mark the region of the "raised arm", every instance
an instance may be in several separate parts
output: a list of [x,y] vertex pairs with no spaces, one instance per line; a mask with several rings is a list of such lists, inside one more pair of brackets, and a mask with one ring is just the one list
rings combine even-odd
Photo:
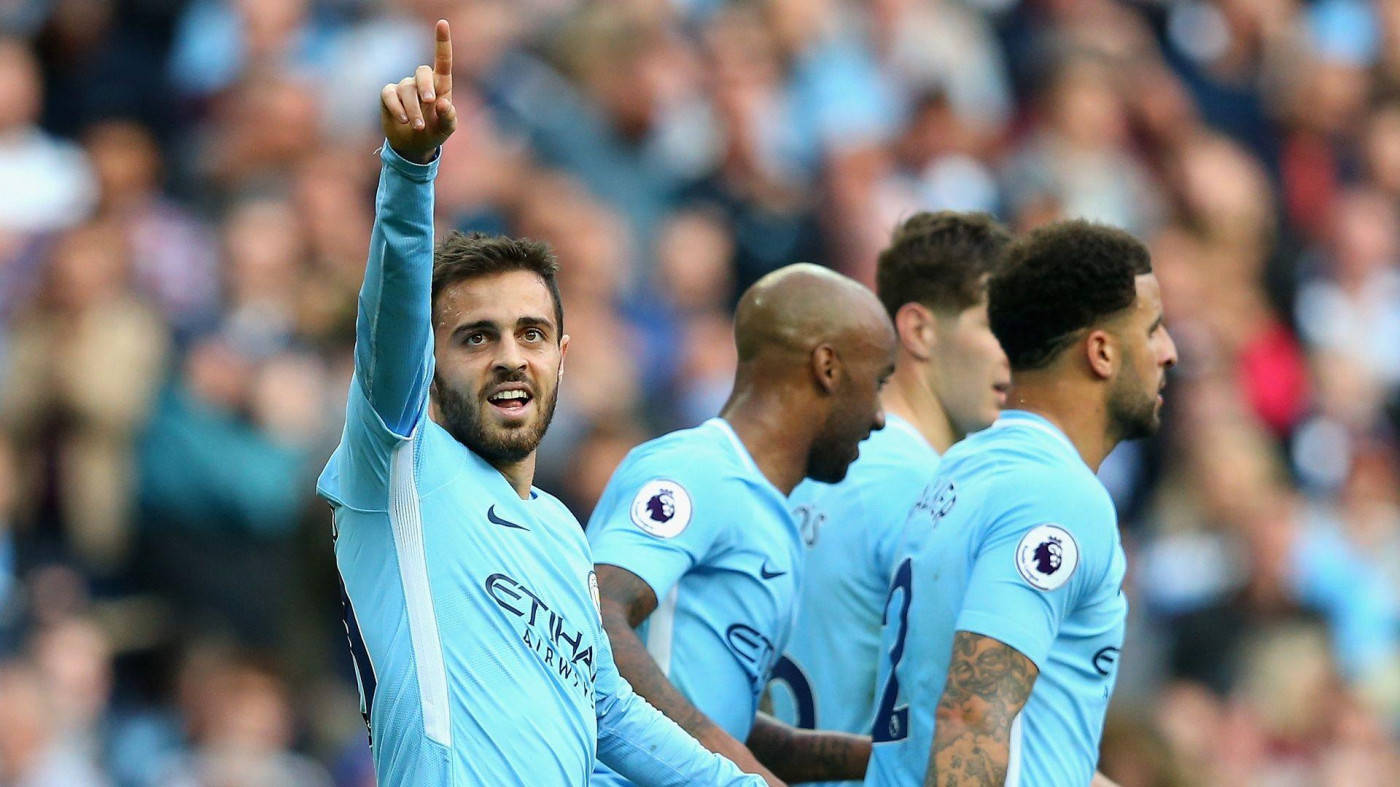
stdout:
[[925,787],[999,787],[1005,783],[1010,756],[1012,724],[1029,697],[1038,673],[1035,664],[1021,653],[996,639],[958,630],[954,637],[952,654],[946,684],[935,711],[935,735],[930,754],[930,765],[924,781]]
[[636,574],[616,566],[600,564],[595,567],[599,584],[603,625],[610,641],[617,670],[636,692],[711,751],[726,756],[746,772],[760,774],[772,784],[780,784],[778,778],[764,768],[747,748],[698,709],[670,682],[647,650],[634,629],[656,609],[658,601],[650,586]]
[[437,22],[434,66],[419,66],[414,75],[381,90],[381,121],[387,144],[381,152],[382,167],[366,273],[359,299],[356,329],[355,370],[364,393],[379,419],[394,433],[405,437],[424,413],[433,366],[430,309],[433,244],[433,186],[438,148],[456,128],[456,113],[451,102],[452,51],[448,22]]

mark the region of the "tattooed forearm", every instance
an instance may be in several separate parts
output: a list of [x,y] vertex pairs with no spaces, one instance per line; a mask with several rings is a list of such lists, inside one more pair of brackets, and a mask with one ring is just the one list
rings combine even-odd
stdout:
[[764,713],[758,713],[746,744],[762,763],[785,781],[800,782],[861,779],[865,774],[870,754],[870,737],[837,732],[807,730],[794,728]]
[[1034,664],[1019,652],[992,638],[960,631],[955,636],[947,681],[936,711],[936,729],[925,787],[990,787],[1004,784],[1008,763],[1012,722],[1027,700],[1038,673]]

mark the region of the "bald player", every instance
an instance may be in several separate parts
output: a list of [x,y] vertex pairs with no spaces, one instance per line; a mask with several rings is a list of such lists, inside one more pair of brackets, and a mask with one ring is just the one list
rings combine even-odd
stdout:
[[[629,454],[609,483],[588,525],[602,599],[602,615],[619,671],[636,691],[707,746],[755,773],[760,762],[785,780],[804,781],[861,777],[868,759],[869,739],[862,736],[797,730],[757,713],[759,697],[791,629],[802,572],[803,548],[799,529],[788,509],[787,496],[804,477],[836,483],[859,454],[859,443],[885,423],[878,393],[894,369],[895,337],[878,299],[859,283],[816,265],[798,264],[775,271],[755,283],[740,300],[734,327],[739,360],[733,391],[719,417],[643,444]],[[620,776],[595,768],[593,784],[627,784]]]
[[1011,235],[986,213],[919,212],[901,224],[877,262],[877,292],[899,337],[897,368],[883,396],[888,425],[861,446],[861,455],[840,485],[803,481],[788,500],[802,528],[807,549],[800,610],[787,651],[774,668],[774,714],[801,727],[869,733],[877,709],[875,693],[883,621],[896,548],[904,522],[936,469],[941,454],[968,434],[984,429],[996,419],[1009,381],[1009,363],[988,323],[986,282]]

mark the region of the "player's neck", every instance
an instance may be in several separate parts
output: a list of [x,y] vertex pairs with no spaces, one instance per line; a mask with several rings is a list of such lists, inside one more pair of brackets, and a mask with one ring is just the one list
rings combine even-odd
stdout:
[[791,408],[784,409],[782,402],[775,398],[758,396],[752,392],[735,392],[720,414],[733,430],[765,478],[785,496],[805,477],[809,440],[805,434],[794,434],[794,426],[804,422],[794,417]]
[[502,474],[519,497],[523,500],[530,499],[536,463],[536,452],[532,451],[528,456],[518,462],[510,463],[492,463],[493,467]]
[[1013,381],[1007,397],[1006,408],[1030,411],[1049,420],[1066,435],[1088,467],[1096,473],[1104,459],[1116,444],[1116,440],[1109,434],[1107,408],[1098,387],[1078,385],[1054,375],[1037,373],[1013,373]]
[[927,379],[918,373],[915,364],[906,361],[911,360],[902,358],[882,395],[882,404],[887,414],[898,416],[913,426],[935,450],[941,456],[958,438],[943,406]]

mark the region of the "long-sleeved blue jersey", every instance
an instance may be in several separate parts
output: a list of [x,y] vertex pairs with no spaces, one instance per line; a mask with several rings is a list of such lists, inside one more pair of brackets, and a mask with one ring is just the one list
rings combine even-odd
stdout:
[[355,364],[342,439],[318,481],[318,492],[333,504],[336,558],[345,594],[345,618],[380,785],[585,785],[597,759],[647,785],[763,784],[702,747],[638,696],[617,673],[600,619],[591,555],[579,523],[555,498],[537,490],[522,500],[499,472],[427,417],[429,384],[435,369],[429,307],[433,249],[433,184],[438,162],[417,166],[385,147],[367,272],[359,303]]

